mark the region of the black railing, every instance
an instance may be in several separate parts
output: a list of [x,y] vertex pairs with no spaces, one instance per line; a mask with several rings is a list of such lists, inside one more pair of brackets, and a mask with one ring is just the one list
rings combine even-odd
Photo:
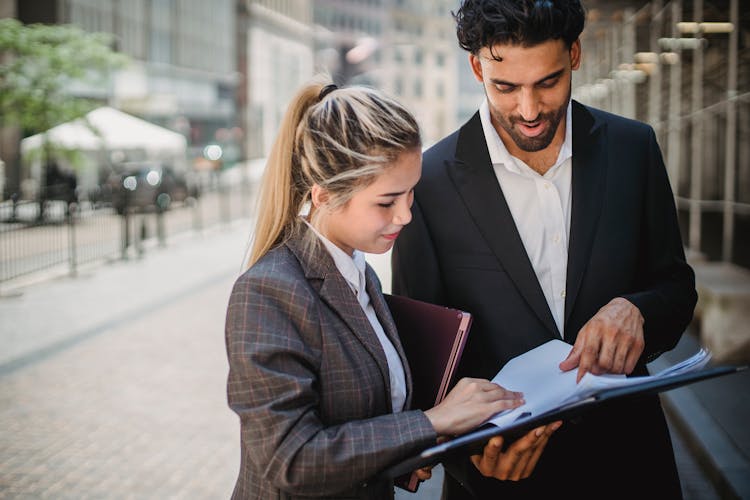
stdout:
[[61,200],[47,200],[43,205],[36,201],[8,201],[0,203],[0,283],[52,269],[62,270],[74,275],[82,264],[140,256],[153,244],[164,246],[171,236],[193,230],[198,230],[250,216],[252,189],[247,182],[233,182],[222,179],[214,186],[208,186],[198,197],[191,197],[182,202],[170,204],[168,209],[130,206],[118,211],[110,205],[85,201],[69,203]]

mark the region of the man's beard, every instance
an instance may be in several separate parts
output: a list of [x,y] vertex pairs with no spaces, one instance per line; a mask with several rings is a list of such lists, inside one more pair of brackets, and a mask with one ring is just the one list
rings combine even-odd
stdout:
[[[565,103],[559,108],[550,112],[544,113],[540,113],[534,120],[528,121],[524,120],[521,116],[511,116],[507,118],[495,110],[490,105],[490,111],[493,118],[507,133],[511,138],[518,148],[526,152],[535,152],[540,151],[548,147],[551,143],[566,112],[570,99],[570,95]],[[524,123],[543,122],[547,122],[549,125],[543,133],[537,136],[531,137],[526,136],[519,130],[514,125],[519,122]]]

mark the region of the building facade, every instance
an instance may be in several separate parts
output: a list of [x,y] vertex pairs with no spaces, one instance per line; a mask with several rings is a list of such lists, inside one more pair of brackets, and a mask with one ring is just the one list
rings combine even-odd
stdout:
[[115,107],[185,134],[197,154],[205,144],[217,142],[236,143],[243,133],[236,126],[238,121],[235,100],[236,87],[240,83],[237,68],[235,17],[235,0],[217,0],[210,2],[194,0],[18,0],[17,16],[23,23],[72,24],[91,32],[104,32],[114,35],[116,49],[132,58],[131,64],[116,73],[109,88],[72,88],[72,92],[101,100]]
[[457,100],[458,86],[456,42],[450,11],[453,7],[453,1],[441,0],[422,2],[411,0],[314,0],[314,21],[319,27],[316,39],[316,54],[319,65],[328,68],[339,82],[368,84],[384,90],[403,102],[415,115],[422,127],[424,144],[430,144],[452,131],[457,126]]
[[247,105],[245,115],[247,126],[247,158],[258,158],[267,156],[280,125],[282,117],[290,100],[300,86],[314,75],[312,7],[310,0],[247,0],[245,5],[247,18],[246,81]]

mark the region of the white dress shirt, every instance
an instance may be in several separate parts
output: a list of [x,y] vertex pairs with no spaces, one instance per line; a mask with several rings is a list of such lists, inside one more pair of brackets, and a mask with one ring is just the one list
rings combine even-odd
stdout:
[[356,296],[359,303],[377,336],[386,356],[389,372],[392,406],[394,412],[398,412],[403,410],[406,398],[406,384],[404,368],[399,355],[380,323],[366,290],[366,281],[365,272],[366,266],[365,255],[361,252],[354,250],[352,258],[345,252],[321,234],[308,223],[308,225],[320,239],[333,259],[337,268],[345,279]]
[[566,279],[572,193],[571,188],[572,158],[572,119],[570,102],[567,108],[565,137],[556,162],[543,176],[539,174],[521,160],[510,154],[492,124],[486,99],[480,108],[480,117],[493,168],[528,256],[561,336],[564,331],[564,315],[566,288]]

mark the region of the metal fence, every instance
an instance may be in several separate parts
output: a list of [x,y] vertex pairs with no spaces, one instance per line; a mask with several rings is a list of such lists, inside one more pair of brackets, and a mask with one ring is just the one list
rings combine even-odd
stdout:
[[250,216],[253,208],[253,182],[246,176],[229,171],[229,175],[217,176],[212,184],[204,187],[200,196],[188,199],[163,211],[132,208],[119,215],[112,206],[83,202],[77,203],[51,200],[41,204],[35,201],[7,202],[0,203],[0,283],[52,269],[63,270],[75,275],[80,266],[94,262],[140,257],[151,245],[165,246],[170,237],[189,231],[196,231]]

